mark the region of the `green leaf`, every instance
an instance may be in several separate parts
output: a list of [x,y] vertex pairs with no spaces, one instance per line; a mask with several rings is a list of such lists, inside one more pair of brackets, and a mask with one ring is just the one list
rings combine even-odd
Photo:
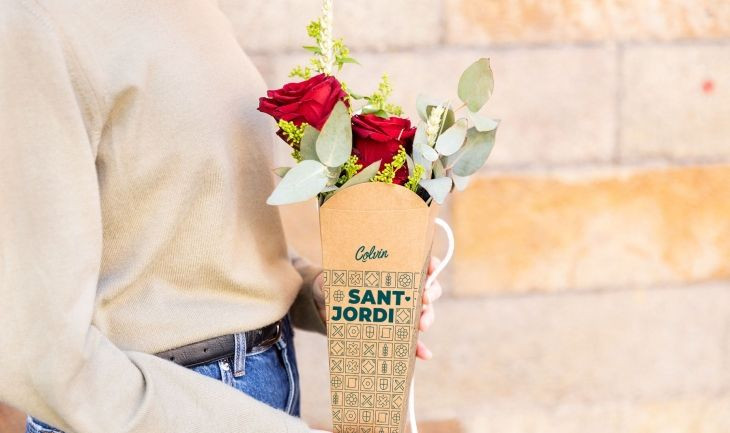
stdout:
[[426,134],[426,124],[424,123],[420,123],[417,128],[414,137],[414,143],[425,144],[429,141],[428,140]]
[[453,126],[443,132],[438,138],[435,145],[435,149],[441,154],[447,156],[455,153],[462,147],[467,131],[467,120],[462,118],[456,121]]
[[267,204],[274,205],[279,205],[293,203],[307,200],[316,196],[325,186],[327,182],[327,168],[322,163],[311,160],[304,160],[299,163],[288,171],[267,200]]
[[494,85],[492,71],[490,66],[489,59],[481,58],[467,68],[461,76],[458,85],[458,96],[467,106],[471,112],[478,112],[487,101],[492,93]]
[[381,162],[381,160],[372,163],[363,169],[358,173],[351,178],[344,184],[340,187],[340,189],[369,181],[379,170]]
[[291,168],[292,167],[280,167],[273,169],[273,171],[278,177],[283,178],[286,174]]
[[[361,108],[361,113],[364,114],[371,114],[380,111],[380,110],[381,109],[376,106],[369,104],[367,104]],[[365,99],[370,99],[367,97],[365,97]]]
[[361,100],[367,98],[364,96],[353,92],[350,89],[349,94],[352,99]]
[[430,194],[437,203],[442,204],[448,194],[451,190],[452,186],[452,179],[449,177],[442,177],[434,179],[424,179],[419,182],[422,187]]
[[469,182],[471,178],[470,176],[459,176],[455,174],[452,173],[451,176],[454,183],[455,188],[459,191],[463,191],[468,185]]
[[438,178],[446,176],[446,171],[442,162],[439,158],[434,162],[433,169],[434,178]]
[[406,155],[406,164],[408,168],[409,177],[411,174],[412,176],[415,166],[415,164],[412,158],[408,155]]
[[349,57],[343,57],[345,58],[340,58],[339,57],[338,62],[342,64],[346,63],[350,63],[359,64],[359,63],[356,59]]
[[[418,153],[419,157],[428,161],[427,165],[430,166],[432,162],[438,159],[439,155],[433,148],[424,143],[414,144],[414,154]],[[421,158],[417,158],[417,163],[420,163]]]
[[423,122],[427,121],[428,117],[428,112],[427,114],[428,107],[442,104],[442,101],[432,97],[423,94],[419,94],[416,101],[417,109],[419,116]]
[[413,160],[415,164],[419,164],[425,168],[424,178],[430,178],[431,174],[431,169],[433,162],[427,159],[422,152],[422,148],[429,148],[433,153],[437,153],[426,144],[422,143],[413,143]]
[[327,167],[327,173],[328,179],[327,186],[332,186],[336,184],[339,179],[342,169],[341,167]]
[[315,54],[321,54],[321,50],[320,47],[316,46],[304,46],[301,48],[303,48]]
[[302,159],[307,160],[312,160],[319,161],[316,151],[316,142],[319,135],[319,131],[315,128],[310,125],[307,125],[304,130],[301,142],[300,143],[300,152]]
[[499,121],[490,118],[477,113],[469,112],[469,117],[478,131],[483,132],[490,131],[497,128],[499,124]]
[[351,154],[352,144],[352,138],[351,119],[346,106],[342,101],[338,101],[334,107],[322,129],[316,141],[316,153],[320,162],[330,167],[338,167],[344,163]]
[[474,173],[482,167],[486,161],[495,143],[496,129],[489,131],[482,132],[478,131],[474,128],[469,128],[464,146],[455,154],[448,157],[446,163],[446,169],[451,168],[453,173],[459,176],[468,176]]

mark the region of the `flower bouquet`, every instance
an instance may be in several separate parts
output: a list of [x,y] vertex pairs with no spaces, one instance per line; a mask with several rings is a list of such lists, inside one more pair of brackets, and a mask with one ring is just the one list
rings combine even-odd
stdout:
[[470,176],[484,165],[494,144],[498,122],[478,113],[492,93],[493,81],[488,59],[480,59],[465,69],[458,83],[459,107],[453,107],[449,101],[419,95],[416,103],[420,121],[414,127],[399,107],[387,101],[392,89],[386,75],[371,96],[358,95],[333,75],[348,63],[356,63],[341,39],[332,39],[332,0],[324,0],[322,16],[309,24],[307,31],[315,43],[305,48],[314,54],[308,65],[294,68],[289,76],[302,79],[266,93],[260,100],[259,110],[272,116],[278,123],[278,134],[291,148],[296,165],[274,169],[281,180],[266,202],[276,206],[318,197],[323,257],[329,355],[330,389],[334,432],[402,433],[405,428],[405,413],[414,364],[422,294],[438,208],[452,189],[463,190]]

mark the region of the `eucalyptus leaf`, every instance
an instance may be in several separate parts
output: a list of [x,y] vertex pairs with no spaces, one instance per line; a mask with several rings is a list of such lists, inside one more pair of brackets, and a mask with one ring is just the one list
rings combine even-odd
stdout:
[[425,157],[423,153],[420,149],[427,148],[436,153],[434,150],[427,145],[422,143],[418,144],[414,143],[413,148],[413,158],[414,164],[418,164],[424,167],[425,170],[424,177],[428,178],[431,174],[431,169],[433,162],[429,160]]
[[417,128],[414,137],[414,143],[425,144],[429,141],[426,135],[426,123],[420,123]]
[[351,178],[340,187],[340,189],[362,183],[369,181],[380,169],[381,160],[372,163],[363,169],[358,173]]
[[267,204],[274,205],[279,205],[293,203],[307,200],[316,196],[326,185],[328,179],[327,174],[327,168],[321,162],[310,160],[303,160],[289,170],[282,179],[267,200]]
[[413,173],[415,168],[415,164],[413,160],[410,156],[406,154],[406,162],[408,170],[409,175],[410,177]]
[[278,177],[283,178],[286,174],[291,168],[292,167],[280,167],[273,169],[273,171]]
[[351,154],[352,144],[352,136],[351,119],[346,106],[342,101],[338,101],[334,107],[322,129],[316,141],[316,151],[319,161],[329,167],[338,167],[345,163]]
[[332,186],[336,184],[339,179],[342,170],[341,167],[327,167],[327,173],[328,179],[327,186]]
[[304,130],[301,142],[300,143],[300,152],[302,159],[307,160],[314,160],[319,161],[316,150],[316,142],[319,135],[319,131],[315,128],[310,125],[307,125]]
[[451,175],[455,187],[458,191],[462,191],[466,189],[471,178],[470,176],[459,176],[453,173]]
[[429,179],[422,179],[419,183],[431,196],[437,203],[442,204],[448,194],[451,190],[452,186],[452,179],[449,177],[439,177],[441,178]]
[[478,112],[488,100],[492,93],[494,84],[489,59],[485,58],[481,58],[467,68],[461,75],[458,85],[458,96],[467,106],[470,111],[474,112]]
[[439,155],[435,150],[426,144],[422,143],[417,143],[419,144],[414,144],[414,155],[417,151],[428,163],[426,163],[430,166],[432,162],[438,159]]
[[422,121],[427,121],[428,117],[428,107],[431,106],[441,105],[442,101],[432,97],[422,94],[418,94],[416,101],[417,111]]
[[434,178],[438,178],[446,176],[446,171],[442,162],[439,158],[434,162],[433,169]]
[[495,143],[496,129],[489,131],[482,132],[478,131],[474,128],[469,128],[465,144],[460,151],[455,154],[448,157],[446,163],[446,169],[451,168],[453,173],[459,176],[468,176],[474,173],[482,167],[486,161]]
[[456,121],[453,126],[443,132],[438,138],[436,142],[435,149],[441,154],[447,156],[453,154],[459,150],[463,144],[467,131],[467,120],[462,118]]
[[474,126],[478,131],[483,132],[490,131],[497,128],[500,121],[489,118],[478,113],[469,112],[469,117],[474,124]]

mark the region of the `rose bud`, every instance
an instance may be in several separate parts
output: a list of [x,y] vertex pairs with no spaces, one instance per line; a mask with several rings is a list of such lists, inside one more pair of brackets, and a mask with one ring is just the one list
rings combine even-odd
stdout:
[[320,131],[337,101],[345,99],[346,94],[336,77],[320,74],[301,82],[289,83],[280,89],[267,91],[267,97],[260,97],[258,110],[272,116],[277,122],[282,119],[293,123],[299,127],[302,123],[307,123]]

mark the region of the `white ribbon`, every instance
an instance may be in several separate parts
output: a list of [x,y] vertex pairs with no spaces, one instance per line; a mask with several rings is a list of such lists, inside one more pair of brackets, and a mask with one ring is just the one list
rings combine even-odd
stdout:
[[[446,221],[440,218],[436,218],[434,222],[443,229],[448,239],[448,245],[447,252],[441,262],[431,274],[427,280],[425,287],[427,288],[431,286],[436,279],[439,273],[444,270],[447,265],[452,258],[455,244],[454,235],[452,230]],[[408,410],[411,429],[411,433],[418,433],[418,429],[416,421],[415,410],[415,384],[415,376],[414,376],[411,383],[409,394],[409,405]]]

